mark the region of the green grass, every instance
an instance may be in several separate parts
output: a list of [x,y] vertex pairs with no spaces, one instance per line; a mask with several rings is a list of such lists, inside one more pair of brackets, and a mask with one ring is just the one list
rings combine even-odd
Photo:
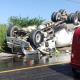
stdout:
[[7,28],[5,24],[0,24],[0,52],[4,50],[3,49],[5,46],[6,36]]

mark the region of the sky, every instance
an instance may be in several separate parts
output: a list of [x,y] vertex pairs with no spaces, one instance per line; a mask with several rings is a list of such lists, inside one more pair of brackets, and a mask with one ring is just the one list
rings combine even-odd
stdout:
[[80,10],[80,0],[0,0],[0,23],[7,23],[9,19],[10,16],[14,16],[29,17],[31,18],[36,17],[42,17],[43,19],[50,20],[51,16],[51,15],[54,11],[58,11],[60,9],[64,9],[70,13],[70,12],[74,12],[75,11]]

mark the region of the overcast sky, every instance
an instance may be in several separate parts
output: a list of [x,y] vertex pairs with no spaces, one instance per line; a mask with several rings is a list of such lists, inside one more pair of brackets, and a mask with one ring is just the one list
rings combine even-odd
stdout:
[[0,23],[6,23],[7,22],[9,17],[11,16],[15,16],[30,17],[42,17],[43,19],[50,20],[51,15],[53,11],[56,11],[60,9],[65,9],[69,12],[74,12],[72,11],[80,10],[80,0],[0,0]]

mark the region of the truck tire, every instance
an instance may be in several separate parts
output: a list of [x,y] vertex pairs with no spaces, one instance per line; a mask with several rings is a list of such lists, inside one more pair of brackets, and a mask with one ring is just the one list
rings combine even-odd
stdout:
[[72,13],[68,15],[68,17],[67,21],[70,23],[78,24],[76,23],[78,23],[78,19],[77,15],[76,15],[73,13]]
[[7,32],[7,36],[11,37],[15,37],[17,35],[14,35],[14,31],[18,31],[18,27],[16,26],[9,26]]
[[61,17],[61,13],[57,12],[53,12],[51,16],[51,19],[53,22],[60,21]]
[[77,15],[79,22],[80,20],[80,11],[76,11],[75,14]]
[[59,12],[63,15],[67,15],[67,13],[64,9],[60,9]]
[[42,41],[43,43],[44,36],[41,32],[40,30],[35,30],[31,32],[29,36],[29,40],[31,45],[35,48],[38,48],[41,43]]

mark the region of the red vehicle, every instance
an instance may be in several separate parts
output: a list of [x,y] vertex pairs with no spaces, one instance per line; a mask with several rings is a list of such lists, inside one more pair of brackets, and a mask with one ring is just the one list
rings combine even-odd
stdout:
[[72,47],[71,60],[72,71],[74,72],[76,77],[79,77],[80,76],[79,72],[80,74],[80,27],[76,29],[73,36]]

